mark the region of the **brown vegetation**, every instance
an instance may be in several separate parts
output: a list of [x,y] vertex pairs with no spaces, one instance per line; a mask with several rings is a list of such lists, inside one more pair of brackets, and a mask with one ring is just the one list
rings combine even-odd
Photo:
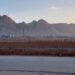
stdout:
[[58,40],[60,41],[54,40],[55,41],[48,40],[50,41],[28,41],[20,42],[14,41],[12,42],[8,41],[4,41],[2,42],[1,40],[0,45],[0,55],[32,55],[35,56],[33,55],[40,56],[75,56],[75,49],[74,51],[75,47],[75,41],[67,41],[63,40],[65,41],[62,41]]

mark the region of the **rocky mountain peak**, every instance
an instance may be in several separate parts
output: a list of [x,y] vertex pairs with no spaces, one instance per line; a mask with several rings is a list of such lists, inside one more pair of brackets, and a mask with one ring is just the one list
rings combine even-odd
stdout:
[[40,19],[39,21],[38,19],[38,23],[43,24],[47,24],[49,23],[44,20],[44,19]]
[[13,25],[16,24],[14,20],[13,20],[9,17],[7,15],[3,15],[1,16],[0,17],[0,22],[2,22],[9,25]]

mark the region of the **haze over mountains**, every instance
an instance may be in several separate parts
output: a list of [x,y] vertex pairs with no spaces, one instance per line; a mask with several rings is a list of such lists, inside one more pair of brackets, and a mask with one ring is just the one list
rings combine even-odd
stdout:
[[4,16],[0,16],[0,38],[3,37],[64,37],[64,36],[68,37],[72,37],[73,36],[74,38],[75,34],[75,24],[60,23],[52,24],[47,23],[45,20],[41,19],[37,21],[34,21],[30,23],[21,22],[23,23],[17,23],[9,17],[6,15],[2,15]]

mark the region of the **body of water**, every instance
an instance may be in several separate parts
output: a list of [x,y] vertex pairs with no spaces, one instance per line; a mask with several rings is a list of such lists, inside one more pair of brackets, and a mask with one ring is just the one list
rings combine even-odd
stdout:
[[[60,74],[59,75],[63,74],[61,75],[66,74],[74,74],[75,75],[75,58],[73,57],[44,57],[30,56],[0,56],[0,75],[11,75],[12,72],[12,75],[31,75],[32,72],[35,73],[40,73],[38,74],[43,73],[45,74],[46,72],[46,75],[51,72],[51,75],[55,75],[58,74],[56,75]],[[57,74],[52,74],[55,73]],[[37,74],[33,74],[35,75]]]

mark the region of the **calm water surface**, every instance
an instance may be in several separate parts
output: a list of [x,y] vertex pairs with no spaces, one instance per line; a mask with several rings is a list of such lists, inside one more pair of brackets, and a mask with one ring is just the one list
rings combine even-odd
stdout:
[[39,57],[35,56],[37,57],[31,56],[0,56],[0,68],[1,72],[0,73],[3,71],[7,71],[5,70],[12,71],[24,71],[22,72],[27,71],[38,71],[51,72],[55,72],[70,73],[75,73],[75,58],[73,57]]

